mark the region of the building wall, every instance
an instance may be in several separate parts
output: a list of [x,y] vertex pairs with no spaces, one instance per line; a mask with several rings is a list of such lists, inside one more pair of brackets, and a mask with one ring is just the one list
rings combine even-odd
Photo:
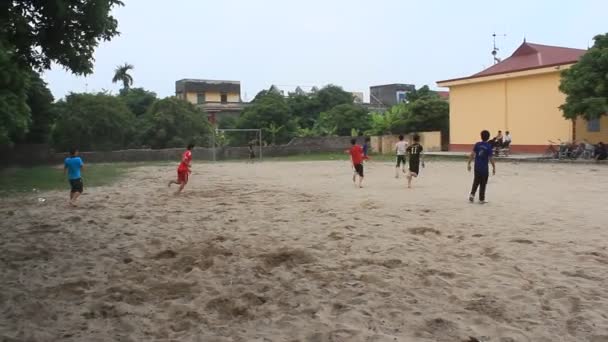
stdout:
[[510,131],[513,137],[512,148],[513,152],[543,152],[549,141],[560,139],[566,141],[571,140],[572,134],[572,126],[571,121],[564,119],[558,107],[564,102],[565,96],[558,89],[560,75],[558,71],[549,73],[512,78],[508,78],[484,82],[455,85],[450,88],[450,150],[459,151],[468,151],[473,143],[479,140],[479,134],[481,130],[488,129],[493,137],[499,130]]
[[600,132],[589,132],[587,129],[587,121],[581,118],[577,119],[576,124],[576,140],[579,141],[587,140],[590,144],[596,144],[600,142],[608,143],[608,116],[602,116],[600,119]]
[[[221,102],[221,92],[205,92],[205,102]],[[236,93],[227,93],[227,101],[231,103],[236,103],[240,102],[240,94]],[[194,104],[197,104],[197,92],[187,92],[186,95],[188,101]]]
[[[371,137],[370,141],[372,150],[373,153],[388,154],[395,154],[395,145],[399,140],[397,135],[385,135],[383,136],[377,136]],[[441,132],[436,131],[434,132],[421,132],[417,134],[420,136],[420,143],[426,152],[434,152],[441,151]],[[408,134],[403,138],[411,144],[413,144],[413,134]]]

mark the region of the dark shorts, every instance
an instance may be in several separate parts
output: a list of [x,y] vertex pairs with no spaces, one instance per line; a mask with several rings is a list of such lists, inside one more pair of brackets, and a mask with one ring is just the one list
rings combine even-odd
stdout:
[[417,175],[419,174],[420,162],[419,160],[410,160],[409,165],[409,169],[410,173]]
[[83,182],[81,178],[77,179],[70,179],[69,181],[71,188],[71,193],[77,193],[75,192],[82,193],[83,191]]
[[355,164],[354,167],[355,171],[360,177],[364,177],[364,169],[362,164]]
[[406,159],[405,155],[398,155],[397,158],[397,162],[396,166],[399,167],[402,163],[405,167],[406,163]]

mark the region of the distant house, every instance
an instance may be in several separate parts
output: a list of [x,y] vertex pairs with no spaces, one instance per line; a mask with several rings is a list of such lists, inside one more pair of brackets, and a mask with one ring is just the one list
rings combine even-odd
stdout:
[[513,151],[541,153],[546,149],[549,140],[555,141],[559,139],[566,141],[587,139],[596,143],[599,139],[608,140],[608,118],[604,117],[601,121],[586,122],[583,118],[573,122],[564,118],[559,106],[565,102],[565,95],[559,91],[560,73],[577,62],[586,50],[529,43],[524,41],[510,57],[476,74],[467,77],[438,81],[439,87],[449,87],[450,117],[450,151],[470,151],[472,143],[479,139],[479,132],[483,129],[489,129],[494,136],[498,130],[511,132],[513,139],[512,147]]
[[407,93],[411,91],[415,90],[415,86],[411,84],[389,84],[385,85],[370,86],[370,105],[373,106],[387,107],[391,107],[395,105],[406,101]]
[[436,92],[439,96],[440,97],[445,100],[449,100],[449,95],[450,97],[449,91],[436,91]]
[[353,102],[356,104],[363,104],[364,102],[364,96],[363,92],[351,92],[351,93],[353,96]]
[[176,81],[175,87],[176,97],[186,100],[204,110],[208,115],[208,119],[212,124],[216,124],[221,118],[229,116],[237,117],[245,106],[241,99],[241,87],[239,81],[212,80],[198,79],[184,79]]

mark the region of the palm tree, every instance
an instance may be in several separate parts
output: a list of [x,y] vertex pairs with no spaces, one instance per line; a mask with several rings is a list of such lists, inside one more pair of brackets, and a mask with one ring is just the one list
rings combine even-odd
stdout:
[[123,86],[121,92],[126,92],[130,87],[133,83],[133,77],[129,73],[129,71],[134,69],[133,65],[126,63],[124,65],[120,65],[116,67],[114,76],[111,82],[115,83],[122,82]]
[[276,136],[284,127],[283,125],[279,126],[277,126],[273,121],[266,130],[271,134],[272,141],[272,145],[276,145]]

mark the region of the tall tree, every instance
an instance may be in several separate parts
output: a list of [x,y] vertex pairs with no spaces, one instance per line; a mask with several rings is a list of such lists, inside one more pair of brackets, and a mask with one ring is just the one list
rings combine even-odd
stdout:
[[127,147],[132,140],[135,121],[134,115],[118,97],[102,93],[96,94],[72,94],[56,104],[58,118],[53,129],[52,136],[53,145],[59,150],[65,151],[71,147],[77,147],[83,150],[109,150]]
[[315,94],[317,97],[320,104],[320,112],[328,111],[338,105],[345,104],[354,104],[354,98],[352,94],[343,90],[341,87],[330,84],[324,87]]
[[141,135],[140,140],[143,144],[155,148],[184,147],[189,143],[193,143],[199,146],[209,146],[211,134],[211,127],[204,112],[189,102],[173,97],[169,97],[155,102],[147,112],[138,119],[138,129]]
[[53,106],[54,98],[46,83],[37,72],[32,71],[29,80],[30,80],[27,93],[27,103],[31,112],[31,122],[25,141],[29,143],[48,143],[52,125],[56,118],[56,112]]
[[321,112],[318,124],[319,130],[331,131],[334,127],[336,134],[342,136],[350,136],[352,129],[362,132],[370,128],[371,120],[369,115],[366,109],[360,106],[353,104],[342,104],[334,107],[330,110],[326,112]]
[[27,104],[27,91],[29,83],[29,72],[20,68],[14,58],[14,52],[5,48],[6,45],[0,41],[0,145],[10,143],[16,139],[22,137],[27,131],[30,120],[30,110]]
[[94,51],[100,41],[108,41],[118,34],[116,19],[110,14],[113,7],[122,5],[121,0],[55,0],[51,1],[29,0],[2,0],[0,4],[0,90],[0,144],[10,143],[27,132],[31,119],[26,96],[32,70],[41,71],[50,68],[53,62],[76,74],[89,74],[93,71]]
[[124,5],[121,0],[55,0],[51,1],[29,0],[3,0],[0,6],[0,40],[13,49],[16,58],[19,63],[40,71],[50,69],[52,61],[77,74],[89,74],[93,71],[94,51],[100,41],[108,41],[118,34],[117,27],[117,21],[111,14],[112,7]]
[[[284,97],[271,88],[269,91],[263,90],[257,95],[251,105],[243,111],[237,123],[237,128],[248,129],[262,129],[266,132],[265,137],[266,142],[273,143],[271,129],[274,133],[274,138],[276,143],[284,143],[289,141],[295,134],[297,127],[293,118],[290,107],[288,106]],[[276,128],[284,126],[275,132],[272,127]],[[242,138],[238,143],[243,144]]]
[[561,81],[559,89],[566,94],[566,103],[559,107],[563,112],[564,117],[568,119],[574,119],[580,116],[588,120],[595,119],[608,114],[608,33],[595,36],[593,46],[576,64],[562,72]]
[[121,82],[123,84],[123,88],[121,90],[121,94],[128,92],[129,88],[133,83],[133,77],[129,73],[129,71],[133,70],[134,66],[130,64],[126,63],[124,65],[120,65],[116,67],[112,81],[113,83],[117,83]]
[[131,88],[126,91],[121,91],[120,96],[125,103],[134,114],[139,117],[144,114],[157,99],[157,94],[153,92],[145,90],[144,88]]

